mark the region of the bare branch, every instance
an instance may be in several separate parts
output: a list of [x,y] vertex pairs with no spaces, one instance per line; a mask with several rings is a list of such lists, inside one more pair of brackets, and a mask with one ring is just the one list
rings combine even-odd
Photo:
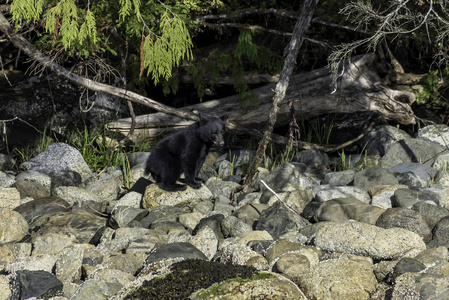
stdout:
[[270,8],[268,9],[248,9],[238,10],[228,14],[208,15],[202,16],[196,19],[196,21],[208,20],[217,19],[235,19],[243,17],[248,15],[267,14],[274,14],[281,17],[285,17],[293,19],[297,19],[298,13],[274,8]]

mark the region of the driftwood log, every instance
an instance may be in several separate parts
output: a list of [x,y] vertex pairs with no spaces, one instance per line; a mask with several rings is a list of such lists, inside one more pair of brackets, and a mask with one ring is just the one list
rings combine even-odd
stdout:
[[[368,54],[355,57],[351,61],[344,64],[335,85],[332,76],[326,67],[312,72],[291,76],[290,83],[284,99],[280,105],[276,126],[289,124],[289,108],[288,103],[293,99],[298,119],[309,119],[323,114],[338,113],[353,113],[365,111],[376,112],[384,118],[390,120],[394,120],[401,124],[415,124],[415,117],[410,105],[416,100],[412,92],[395,90],[384,85],[385,78],[381,78],[377,70],[382,70],[380,63],[375,54]],[[227,114],[232,122],[228,123],[228,130],[237,134],[263,131],[267,122],[274,91],[275,84],[270,84],[254,89],[259,101],[259,106],[243,108],[238,95],[205,102],[182,108],[185,111],[196,111],[201,114],[218,116]],[[151,114],[136,117],[136,127],[131,139],[138,143],[152,138],[163,133],[168,133],[191,124],[195,122],[159,112]],[[107,125],[109,131],[125,135],[129,132],[131,125],[131,118],[117,120]],[[232,126],[236,123],[240,126]]]

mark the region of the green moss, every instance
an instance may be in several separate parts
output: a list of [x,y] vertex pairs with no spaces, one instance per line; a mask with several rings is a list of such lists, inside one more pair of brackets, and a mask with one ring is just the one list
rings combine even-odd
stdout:
[[[212,297],[213,296],[218,295],[222,293],[223,285],[223,283],[219,283],[221,284],[216,284],[207,289],[196,294],[196,298],[194,299],[208,299]],[[224,281],[227,282],[232,282],[245,283],[256,280],[263,280],[276,277],[271,274],[267,273],[256,273],[250,278],[240,278],[228,279]]]
[[194,291],[212,286],[212,285],[229,279],[246,280],[253,280],[259,276],[265,274],[258,274],[256,269],[252,267],[242,266],[197,260],[187,260],[173,264],[171,273],[163,277],[156,278],[149,281],[145,281],[142,286],[128,294],[125,299],[187,299]]

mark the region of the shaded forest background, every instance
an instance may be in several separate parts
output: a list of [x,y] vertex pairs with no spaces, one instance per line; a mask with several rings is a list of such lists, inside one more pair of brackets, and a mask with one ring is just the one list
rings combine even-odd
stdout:
[[[168,106],[177,108],[231,95],[239,94],[242,110],[257,106],[259,101],[251,89],[277,81],[283,64],[287,46],[304,1],[139,1],[135,0],[105,1],[77,1],[71,0],[55,1],[1,0],[0,12],[8,18],[18,33],[34,44],[37,49],[68,70],[81,76],[138,93]],[[445,1],[361,1],[320,1],[297,58],[294,73],[303,73],[329,66],[337,80],[340,62],[359,54],[375,52],[386,68],[377,72],[386,78],[384,84],[392,84],[391,75],[411,74],[410,91],[416,95],[415,113],[427,109],[421,119],[425,121],[431,109],[432,119],[447,124],[447,37],[449,24]],[[23,54],[4,35],[0,35],[1,90],[11,89],[16,78],[47,75],[47,70]],[[50,110],[47,115],[40,115],[38,120],[26,120],[42,132],[55,112]],[[130,116],[125,101],[121,101],[117,118]],[[150,108],[134,103],[134,110],[137,115],[155,111]],[[95,102],[87,97],[87,92],[80,87],[85,98],[79,100],[81,106],[87,108]],[[8,120],[17,116],[3,114],[1,119]]]

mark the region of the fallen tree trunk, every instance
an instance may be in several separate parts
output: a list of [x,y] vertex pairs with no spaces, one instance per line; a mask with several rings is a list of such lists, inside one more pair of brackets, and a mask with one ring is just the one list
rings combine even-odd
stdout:
[[[284,100],[280,103],[276,126],[285,125],[290,121],[288,103],[293,99],[298,119],[309,119],[323,114],[338,113],[352,113],[364,111],[376,112],[388,120],[394,120],[401,124],[415,124],[415,117],[410,106],[415,100],[414,94],[410,92],[394,90],[383,85],[380,77],[376,72],[379,63],[375,54],[367,54],[353,58],[351,62],[346,62],[344,69],[335,86],[328,68],[323,68],[309,73],[292,75]],[[269,117],[270,106],[272,102],[275,84],[270,84],[253,90],[256,94],[259,101],[259,106],[243,109],[238,95],[210,101],[182,108],[185,111],[196,111],[202,114],[219,116],[227,113],[230,119],[241,126],[233,128],[228,125],[228,129],[237,133],[245,133],[245,128],[260,131],[264,129]],[[160,113],[137,116],[135,133],[132,139],[137,142],[153,137],[164,131],[172,131],[193,123],[171,115]],[[131,118],[117,120],[107,125],[108,130],[126,135],[130,128]]]
[[[349,113],[361,111],[376,111],[385,118],[395,120],[402,124],[411,124],[415,122],[415,117],[409,105],[415,100],[413,93],[393,90],[382,85],[380,77],[375,71],[377,67],[377,62],[374,54],[369,54],[352,59],[351,63],[346,63],[343,74],[338,80],[338,92],[332,93],[335,87],[332,83],[331,75],[327,69],[320,69],[310,73],[292,76],[284,101],[280,105],[278,119],[276,125],[284,125],[289,121],[288,114],[289,109],[288,104],[293,99],[298,114],[297,118],[309,118],[323,114],[334,113]],[[150,107],[160,112],[153,115],[140,116],[136,122],[136,128],[130,139],[138,143],[161,133],[162,130],[173,130],[190,124],[194,121],[198,121],[198,116],[191,112],[195,110],[206,115],[215,115],[228,114],[227,130],[231,132],[251,135],[261,138],[261,131],[268,120],[269,108],[272,100],[275,83],[254,90],[258,97],[260,105],[243,110],[238,95],[218,100],[205,102],[181,109],[175,109],[143,96],[123,89],[93,81],[70,72],[39,51],[29,42],[14,31],[4,16],[0,11],[0,31],[4,32],[14,45],[40,64],[72,82],[94,91],[102,92],[117,96],[124,99]],[[108,130],[126,136],[131,128],[131,118],[121,120],[108,124]],[[313,148],[328,151],[334,151],[338,148],[318,146],[301,142],[297,142],[295,146],[309,149]],[[272,134],[270,139],[277,143],[286,143],[286,139]]]

